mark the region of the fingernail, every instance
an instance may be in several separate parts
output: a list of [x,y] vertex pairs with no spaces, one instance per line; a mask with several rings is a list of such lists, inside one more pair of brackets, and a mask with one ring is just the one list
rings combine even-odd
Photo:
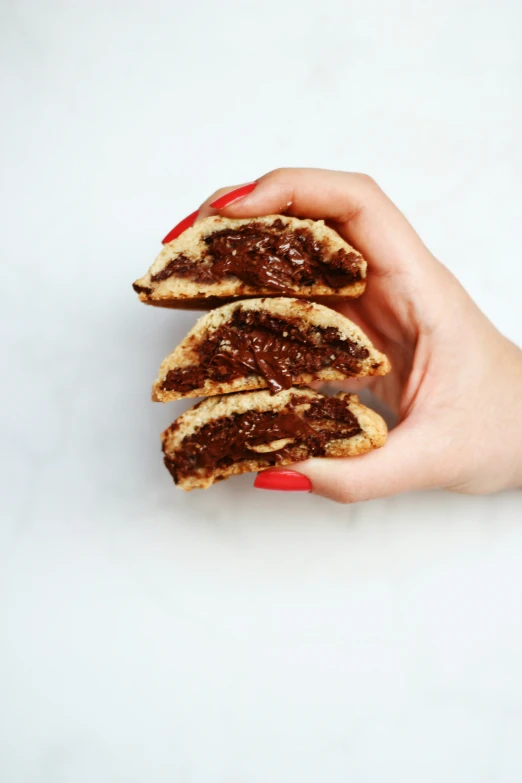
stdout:
[[209,206],[218,210],[226,207],[249,194],[254,190],[258,183],[257,182],[253,182],[235,189],[225,194],[214,201]]
[[303,491],[310,492],[312,488],[312,484],[308,478],[302,474],[291,470],[271,470],[269,469],[258,474],[254,483],[254,487],[259,489],[283,491]]
[[193,225],[199,213],[199,209],[189,215],[177,224],[165,237],[162,241],[162,244],[166,244],[172,241],[185,231]]

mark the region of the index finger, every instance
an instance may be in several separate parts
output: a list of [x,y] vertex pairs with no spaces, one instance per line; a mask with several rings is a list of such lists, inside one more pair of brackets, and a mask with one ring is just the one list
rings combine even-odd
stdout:
[[[292,216],[326,220],[333,223],[336,230],[371,262],[373,271],[387,274],[404,268],[406,260],[411,269],[411,263],[425,260],[428,251],[411,225],[400,211],[371,178],[365,175],[317,169],[289,169],[274,170],[259,179],[255,188],[251,193],[227,206],[219,209],[219,213],[232,218],[256,217],[283,212]],[[217,212],[208,206],[215,198],[214,194],[200,209],[200,217]]]

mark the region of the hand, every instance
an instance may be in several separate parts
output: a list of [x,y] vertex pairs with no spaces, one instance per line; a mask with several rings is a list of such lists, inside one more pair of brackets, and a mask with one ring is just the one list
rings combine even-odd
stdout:
[[[413,490],[440,487],[468,493],[485,493],[522,486],[522,352],[494,328],[449,270],[430,253],[408,222],[372,179],[364,175],[311,169],[280,169],[261,177],[253,191],[218,211],[227,217],[243,218],[283,212],[295,216],[326,220],[335,230],[362,253],[368,261],[368,280],[365,295],[336,308],[360,325],[377,346],[389,355],[393,368],[390,375],[370,380],[371,388],[398,416],[398,426],[391,432],[385,448],[349,459],[311,459],[296,465],[295,470],[311,479],[313,492],[341,502],[353,502]],[[208,205],[230,188],[215,193],[201,208],[198,219],[217,212]]]

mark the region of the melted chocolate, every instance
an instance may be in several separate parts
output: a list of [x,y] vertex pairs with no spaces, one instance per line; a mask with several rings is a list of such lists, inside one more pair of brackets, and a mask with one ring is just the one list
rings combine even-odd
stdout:
[[368,350],[349,340],[342,339],[336,328],[311,327],[306,333],[299,329],[296,321],[280,319],[266,312],[237,309],[230,322],[219,327],[199,348],[199,364],[169,371],[162,385],[163,389],[185,393],[202,387],[207,379],[221,383],[254,374],[264,377],[272,393],[276,393],[293,385],[297,376],[305,372],[315,373],[327,367],[337,369],[348,375],[356,374],[360,367],[360,362],[369,356]]
[[[345,400],[338,398],[322,398],[311,403],[308,397],[303,395],[295,397],[287,409],[281,412],[267,411],[249,411],[243,414],[236,414],[210,422],[182,441],[178,453],[165,456],[165,464],[176,481],[195,472],[208,474],[242,460],[258,460],[261,468],[288,460],[296,460],[314,456],[324,456],[326,444],[335,439],[352,437],[362,431]],[[293,442],[276,451],[259,453],[251,448],[270,443],[285,438],[291,438]],[[293,409],[300,403],[310,404],[309,409],[298,414]]]
[[140,285],[136,283],[133,283],[132,286],[135,292],[139,294],[142,293],[149,295],[152,293],[152,289],[149,287]]
[[202,261],[195,261],[182,254],[173,259],[164,269],[152,276],[152,281],[157,282],[175,276],[206,284],[218,282],[232,276],[253,287],[285,293],[292,292],[291,285],[308,286],[317,284],[327,285],[336,291],[361,279],[360,258],[357,253],[339,249],[328,262],[324,263],[325,243],[319,240],[306,228],[286,229],[281,220],[277,220],[270,226],[255,221],[233,229],[225,229],[210,234],[203,239],[208,248]]

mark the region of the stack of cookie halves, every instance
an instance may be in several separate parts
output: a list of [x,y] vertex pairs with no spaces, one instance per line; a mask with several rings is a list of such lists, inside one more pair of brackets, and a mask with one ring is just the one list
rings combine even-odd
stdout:
[[354,377],[387,374],[391,365],[356,325],[324,304],[360,296],[366,285],[366,263],[362,256],[323,222],[273,215],[254,219],[230,219],[219,216],[205,218],[165,246],[145,276],[132,285],[142,301],[155,306],[190,309],[210,309],[163,362],[153,388],[153,401],[164,402],[186,398],[206,398],[178,417],[162,435],[165,463],[175,482],[185,490],[205,487],[236,474],[290,464],[312,457],[342,457],[358,455],[385,444],[386,426],[381,417],[361,404],[355,395],[341,393],[328,398],[307,386],[314,381],[333,381]]

